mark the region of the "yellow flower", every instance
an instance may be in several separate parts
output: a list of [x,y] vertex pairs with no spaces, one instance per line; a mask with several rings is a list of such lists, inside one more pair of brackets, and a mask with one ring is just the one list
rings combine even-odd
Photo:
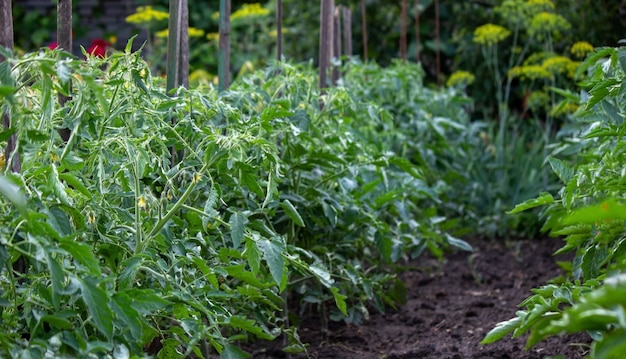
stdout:
[[87,223],[90,225],[92,225],[96,223],[97,219],[95,215],[96,214],[94,214],[90,212],[87,216]]
[[206,36],[206,38],[210,41],[220,40],[219,39],[219,33],[215,32],[211,33],[208,33]]
[[110,44],[115,45],[117,42],[117,37],[114,35],[110,35],[107,40]]
[[511,33],[510,31],[503,27],[498,25],[492,24],[485,24],[475,29],[473,41],[479,44],[490,46],[495,44],[507,38]]
[[147,202],[145,197],[144,196],[140,196],[138,200],[138,207],[141,209],[146,209],[147,205]]
[[457,71],[452,73],[446,82],[446,86],[451,87],[464,87],[473,83],[475,79],[474,75],[466,71]]
[[0,169],[3,169],[5,165],[5,162],[4,153],[0,153]]
[[594,50],[593,46],[589,43],[584,41],[580,41],[573,44],[570,51],[573,55],[579,58],[583,58],[588,54],[593,52]]
[[167,12],[162,11],[153,9],[153,7],[149,5],[145,6],[139,6],[136,12],[126,17],[126,22],[134,24],[140,25],[163,20],[168,19],[169,15]]
[[524,80],[526,80],[551,79],[552,75],[544,66],[538,65],[528,65],[524,66],[517,66],[510,69],[507,75],[512,78],[518,77]]
[[[188,35],[190,38],[195,37],[202,37],[204,34],[204,30],[193,27],[189,27],[188,30]],[[155,36],[161,38],[167,38],[169,34],[169,29],[165,29],[155,33]]]
[[196,184],[197,183],[202,179],[202,175],[198,173],[195,173],[192,180],[192,183]]
[[560,15],[548,12],[541,12],[532,18],[528,32],[531,37],[535,37],[539,40],[543,40],[545,35],[548,34],[552,36],[560,32],[566,31],[570,29],[571,25],[565,18]]
[[254,3],[252,4],[244,4],[235,12],[231,16],[231,21],[235,21],[241,19],[256,17],[261,17],[269,15],[270,11],[262,7],[261,3]]
[[544,60],[542,66],[547,70],[554,74],[567,73],[568,67],[572,61],[572,60],[567,57],[563,56],[552,56],[554,57],[549,57]]

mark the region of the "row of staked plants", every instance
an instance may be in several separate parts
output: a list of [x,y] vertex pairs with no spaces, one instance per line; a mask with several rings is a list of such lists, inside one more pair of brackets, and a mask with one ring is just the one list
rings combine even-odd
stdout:
[[[69,54],[47,49],[17,57],[4,53],[9,60],[0,65],[0,99],[3,112],[9,114],[13,126],[0,133],[1,142],[16,134],[22,165],[20,174],[8,171],[16,157],[3,158],[0,193],[0,354],[9,357],[142,357],[148,355],[164,358],[205,357],[217,353],[224,358],[246,358],[241,344],[251,340],[284,338],[287,352],[306,351],[297,334],[298,315],[306,309],[319,310],[322,320],[366,321],[371,311],[403,303],[406,289],[394,274],[394,264],[427,252],[441,258],[449,246],[471,251],[471,247],[455,235],[459,226],[454,217],[446,218],[442,203],[461,174],[452,175],[456,138],[468,128],[467,98],[453,90],[437,92],[422,86],[423,72],[418,66],[398,63],[386,69],[370,64],[348,64],[341,85],[320,93],[312,66],[278,63],[240,79],[222,94],[210,87],[166,93],[163,79],[153,75],[139,53],[132,53],[130,42],[125,51],[104,59],[88,56],[86,60],[66,59]],[[71,128],[71,138],[65,143],[56,132],[61,128]],[[400,116],[395,106],[399,100],[413,105]],[[62,107],[57,100],[58,94],[70,97]]]
[[546,160],[563,183],[556,196],[546,193],[518,205],[512,212],[518,212],[541,206],[545,220],[544,230],[555,236],[564,237],[564,246],[556,253],[572,253],[574,258],[570,261],[561,263],[567,274],[533,290],[533,294],[521,303],[515,317],[500,323],[484,338],[483,343],[492,343],[511,333],[516,338],[528,332],[527,348],[548,337],[565,333],[587,332],[591,338],[590,357],[603,359],[623,358],[626,348],[626,232],[625,228],[626,212],[624,181],[626,174],[625,118],[626,110],[626,48],[598,48],[578,69],[578,75],[585,75],[580,95],[559,91],[567,97],[566,101],[580,106],[571,122],[562,128],[562,140]]

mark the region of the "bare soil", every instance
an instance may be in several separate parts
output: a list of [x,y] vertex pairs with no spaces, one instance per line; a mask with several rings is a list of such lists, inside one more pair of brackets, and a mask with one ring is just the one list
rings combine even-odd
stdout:
[[[570,359],[584,358],[588,353],[589,338],[586,334],[553,337],[525,351],[525,337],[514,339],[508,337],[499,342],[489,345],[479,345],[485,334],[499,322],[514,317],[517,304],[530,295],[530,289],[541,285],[562,273],[555,262],[564,258],[555,258],[552,253],[562,245],[560,239],[551,239],[512,241],[492,241],[478,240],[470,241],[476,251],[470,255],[466,252],[449,253],[443,263],[432,259],[420,258],[413,264],[416,269],[400,274],[408,289],[408,302],[397,310],[389,310],[384,314],[372,315],[369,321],[360,326],[343,323],[330,323],[328,333],[322,330],[319,315],[304,318],[298,331],[303,342],[308,344],[308,357],[313,358],[325,358],[393,359],[408,358],[430,359],[499,358],[537,359],[561,356]],[[287,354],[280,350],[280,340],[268,343],[256,343],[254,348],[248,348],[256,359],[277,358],[288,358]],[[293,359],[306,358],[306,354],[291,355]]]

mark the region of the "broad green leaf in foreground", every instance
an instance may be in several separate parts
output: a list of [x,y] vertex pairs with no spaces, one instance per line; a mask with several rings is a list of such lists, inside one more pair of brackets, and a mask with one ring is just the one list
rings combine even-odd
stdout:
[[96,285],[94,279],[89,278],[79,280],[83,301],[84,301],[95,327],[110,340],[113,335],[113,314],[110,308],[107,293]]
[[585,207],[576,210],[562,220],[562,224],[566,225],[573,224],[590,224],[599,223],[604,221],[617,220],[626,220],[626,204],[621,203],[614,199],[609,199],[599,204]]
[[484,339],[479,344],[490,344],[495,342],[501,339],[509,333],[513,332],[514,330],[518,328],[522,321],[522,317],[516,317],[509,320],[498,323],[492,330],[488,332]]

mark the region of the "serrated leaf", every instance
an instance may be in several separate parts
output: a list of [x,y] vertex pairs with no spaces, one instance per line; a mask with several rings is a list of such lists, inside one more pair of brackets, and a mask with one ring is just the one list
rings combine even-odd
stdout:
[[89,245],[71,240],[61,240],[59,243],[60,247],[71,255],[73,259],[82,265],[87,269],[89,273],[96,276],[100,276],[101,272],[100,265],[98,260],[95,256],[93,252],[93,248]]
[[211,219],[218,217],[219,214],[215,208],[217,204],[218,200],[218,192],[216,188],[212,187],[209,193],[209,195],[206,201],[203,209],[204,213],[209,216],[202,216],[202,225],[205,230],[207,229]]
[[595,278],[599,275],[601,266],[606,258],[607,260],[607,255],[605,251],[600,249],[595,246],[590,246],[585,252],[582,258],[581,268],[583,272],[583,277],[586,279],[590,279]]
[[60,202],[68,206],[72,206],[71,202],[67,194],[66,189],[59,177],[59,173],[58,173],[56,165],[53,164],[51,167],[51,170],[48,177],[48,185],[52,188],[50,188],[52,192],[56,195]]
[[122,262],[119,268],[123,268],[118,276],[118,287],[123,290],[128,289],[132,286],[137,272],[144,261],[144,258],[140,257],[130,257]]
[[19,211],[24,217],[27,217],[27,203],[26,199],[21,192],[18,186],[5,177],[0,175],[0,194],[7,198]]
[[305,227],[304,221],[294,206],[290,201],[286,199],[280,204],[281,208],[283,208],[283,209],[287,215],[296,225],[301,227]]
[[523,319],[519,317],[516,317],[509,320],[498,323],[496,325],[492,330],[488,332],[484,339],[479,344],[490,344],[495,342],[501,339],[508,334],[512,332],[519,327]]
[[280,292],[284,289],[281,285],[282,284],[283,272],[285,265],[282,255],[285,249],[285,243],[279,238],[275,238],[270,239],[260,239],[257,243],[269,268],[270,273],[276,284],[280,286]]
[[113,335],[113,314],[109,306],[109,299],[106,292],[97,286],[94,279],[91,278],[79,279],[82,297],[87,308],[95,327],[109,340],[111,340]]
[[554,157],[548,157],[548,161],[551,167],[564,184],[567,184],[571,180],[574,175],[574,169],[572,168],[563,161]]
[[163,298],[162,295],[157,294],[154,290],[135,288],[118,292],[124,294],[131,298],[131,305],[136,311],[143,315],[149,315],[171,304],[171,302]]
[[521,203],[516,205],[512,210],[507,212],[507,214],[514,214],[519,213],[523,211],[548,204],[554,203],[554,199],[552,195],[546,192],[544,192],[539,195],[539,197],[527,200]]
[[231,215],[229,223],[231,230],[231,239],[233,243],[233,248],[238,248],[243,240],[245,232],[246,225],[248,222],[248,218],[244,213],[240,212],[236,212]]
[[118,318],[124,323],[124,327],[128,329],[135,340],[140,341],[142,338],[142,328],[141,315],[132,307],[133,300],[125,293],[118,292],[113,295],[112,298],[114,304],[113,308]]
[[79,191],[81,194],[85,195],[88,199],[92,199],[92,194],[82,182],[81,180],[69,173],[60,173],[59,178],[75,189]]
[[251,270],[253,274],[257,275],[260,269],[261,254],[260,250],[256,244],[256,242],[251,238],[247,238],[245,245],[244,256],[247,260]]
[[65,212],[57,206],[55,206],[46,210],[48,217],[48,221],[57,233],[62,237],[67,236],[74,232],[71,224],[69,218]]

